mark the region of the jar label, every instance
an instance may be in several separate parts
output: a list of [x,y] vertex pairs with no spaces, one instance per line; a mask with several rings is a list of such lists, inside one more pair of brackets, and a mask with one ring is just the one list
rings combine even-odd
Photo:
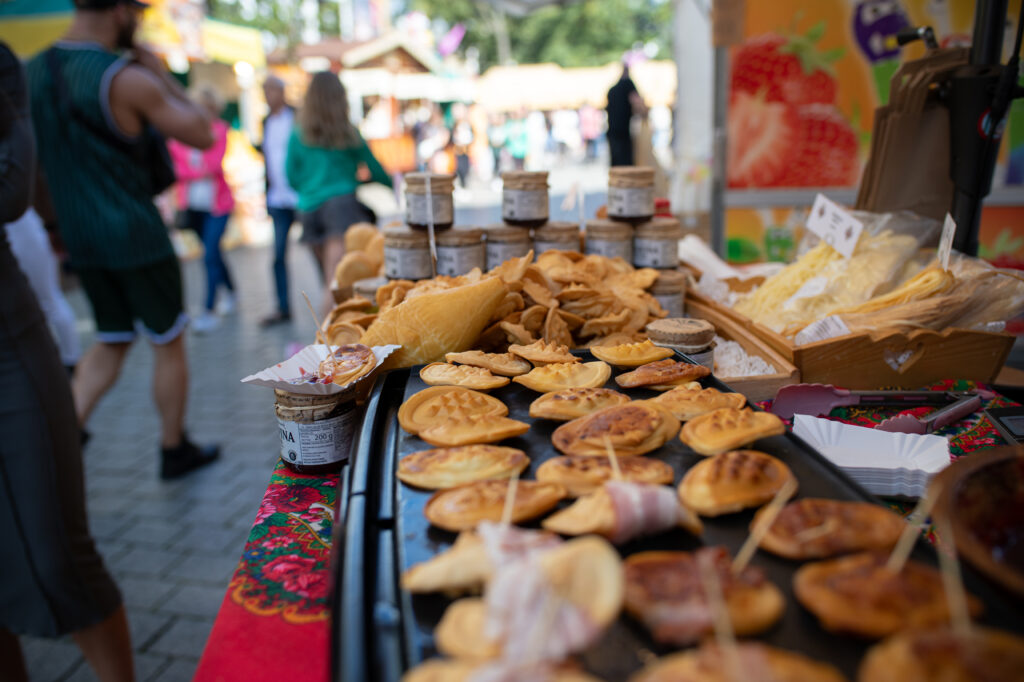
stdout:
[[453,201],[451,193],[435,194],[430,194],[432,212],[432,216],[428,216],[428,210],[427,195],[407,192],[406,197],[407,206],[406,211],[406,221],[411,224],[424,225],[428,224],[428,218],[432,218],[434,224],[449,224],[453,222]]
[[534,247],[529,240],[520,242],[496,242],[488,241],[486,244],[486,268],[490,270],[513,258],[520,258],[526,255]]
[[548,192],[544,190],[531,190],[503,189],[502,212],[503,219],[514,220],[536,220],[547,219],[549,215],[549,205]]
[[608,205],[607,212],[609,216],[624,217],[642,217],[654,215],[654,190],[653,186],[643,187],[631,187],[627,188],[612,186],[608,187]]
[[486,265],[484,243],[470,245],[456,246],[437,246],[437,275],[452,276],[464,275],[474,268],[484,269]]
[[391,279],[406,279],[413,280],[424,279],[432,277],[431,258],[429,248],[425,247],[416,249],[409,249],[385,247],[385,268],[386,276]]
[[634,266],[639,267],[647,267],[660,268],[677,267],[679,262],[678,249],[678,242],[675,238],[665,239],[651,239],[635,238],[634,243]]
[[308,423],[301,423],[278,418],[281,443],[280,455],[283,461],[303,466],[331,464],[348,459],[359,410],[351,409],[337,416]]
[[586,254],[594,254],[610,258],[620,257],[631,263],[633,254],[633,247],[631,239],[617,240],[608,240],[591,238],[587,238],[586,243]]
[[653,296],[667,313],[669,318],[673,318],[684,317],[684,297],[681,291],[680,293],[664,294],[653,294]]

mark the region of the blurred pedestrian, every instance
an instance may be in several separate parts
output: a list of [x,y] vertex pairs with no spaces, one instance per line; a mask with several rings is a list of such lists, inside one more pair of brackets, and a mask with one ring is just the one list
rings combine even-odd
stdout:
[[265,160],[266,198],[267,210],[274,227],[274,253],[273,270],[278,310],[261,321],[262,326],[270,326],[291,320],[286,259],[289,232],[295,220],[298,195],[288,183],[285,170],[288,143],[294,124],[295,112],[286,102],[284,83],[277,77],[269,76],[264,83],[263,89],[269,112],[263,121],[263,142],[258,148]]
[[580,131],[585,147],[585,159],[592,162],[597,156],[597,142],[601,134],[602,124],[602,117],[600,112],[594,107],[589,104],[584,104],[579,111]]
[[515,170],[525,170],[525,161],[529,147],[529,138],[526,120],[526,113],[523,109],[506,121],[506,149],[512,161]]
[[[69,633],[95,674],[102,682],[131,682],[134,678],[131,640],[121,596],[96,549],[88,528],[79,430],[68,379],[38,303],[4,236],[0,231],[0,377],[0,511],[0,565],[4,566],[0,586],[0,679],[17,682],[29,680],[17,635],[55,638]],[[0,219],[13,235],[25,227],[14,220],[27,214],[35,177],[35,148],[24,75],[17,57],[0,42]]]
[[468,189],[468,178],[470,170],[470,150],[474,137],[471,125],[467,117],[464,115],[456,121],[451,136],[454,149],[456,174],[462,189]]
[[94,314],[97,342],[85,353],[76,370],[72,386],[79,422],[84,425],[102,396],[114,385],[139,325],[154,347],[153,395],[161,420],[161,477],[173,478],[212,461],[220,454],[216,447],[199,448],[188,439],[183,427],[188,388],[188,368],[183,332],[189,320],[183,309],[181,270],[167,231],[151,197],[170,182],[166,151],[160,134],[201,149],[214,144],[206,111],[191,102],[157,56],[133,43],[143,6],[130,0],[75,0],[75,12],[66,36],[28,62],[33,121],[40,158],[61,234]]
[[631,126],[633,114],[646,115],[646,108],[630,76],[628,64],[624,62],[620,78],[607,94],[607,117],[608,127],[607,138],[609,146],[612,166],[634,166],[634,153]]
[[391,187],[393,181],[374,156],[350,119],[346,91],[337,76],[329,72],[316,73],[310,84],[289,141],[286,162],[286,173],[288,181],[298,194],[298,207],[302,213],[303,234],[300,240],[310,245],[320,265],[328,291],[338,263],[344,255],[344,234],[351,225],[361,222],[375,223],[375,215],[357,200],[355,192],[360,183],[361,172],[370,180]]
[[[179,209],[185,213],[185,224],[196,232],[203,244],[207,286],[204,311],[193,323],[193,329],[198,333],[209,332],[218,325],[217,312],[225,314],[235,311],[237,303],[234,285],[221,248],[221,242],[235,203],[224,173],[223,161],[227,146],[229,125],[219,117],[223,109],[223,102],[213,86],[201,86],[193,95],[194,102],[205,110],[210,120],[215,143],[205,151],[171,139],[168,146],[178,180],[177,195]],[[218,305],[217,296],[222,286],[225,291]]]
[[492,114],[489,119],[487,131],[488,142],[493,158],[493,177],[499,177],[502,170],[502,152],[506,144],[507,138],[504,116],[501,114]]

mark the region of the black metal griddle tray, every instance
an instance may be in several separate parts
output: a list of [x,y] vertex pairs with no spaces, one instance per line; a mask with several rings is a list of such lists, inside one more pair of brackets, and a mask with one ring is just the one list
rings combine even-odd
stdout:
[[[335,576],[333,679],[355,682],[363,680],[397,681],[405,670],[437,654],[431,634],[451,600],[439,595],[411,595],[398,589],[398,578],[404,570],[449,548],[457,535],[430,526],[422,511],[432,492],[408,487],[394,476],[398,461],[408,453],[433,447],[401,429],[397,421],[397,408],[410,396],[428,386],[418,378],[418,368],[394,371],[379,378],[373,389],[352,465],[347,517],[337,524]],[[832,663],[852,680],[856,679],[856,669],[870,642],[827,633],[793,596],[792,575],[801,564],[759,551],[752,560],[786,596],[786,610],[780,622],[756,640]],[[775,456],[787,464],[800,483],[796,496],[879,502],[800,438],[788,433],[760,440],[750,446]],[[624,680],[653,655],[665,655],[674,649],[656,645],[643,627],[623,614],[601,639],[580,657],[593,675],[609,681]],[[694,550],[702,546],[725,545],[734,555],[746,538],[754,509],[704,520],[705,532],[701,540],[678,529],[619,547],[622,556],[653,549]],[[561,422],[529,418],[528,406],[539,394],[514,383],[490,393],[508,405],[510,418],[532,423],[528,433],[500,444],[525,450],[532,462],[521,477],[532,480],[539,464],[559,454],[551,443],[551,433]],[[966,587],[986,604],[982,623],[1018,631],[1024,630],[1021,607],[963,565]],[[648,456],[665,461],[674,468],[676,486],[685,472],[702,458],[676,438]],[[935,552],[925,542],[918,542],[913,558],[936,565]],[[639,399],[656,396],[654,391],[621,389],[611,380],[607,386]],[[732,390],[711,376],[700,382],[727,392]],[[594,359],[588,353],[576,352],[587,361]]]

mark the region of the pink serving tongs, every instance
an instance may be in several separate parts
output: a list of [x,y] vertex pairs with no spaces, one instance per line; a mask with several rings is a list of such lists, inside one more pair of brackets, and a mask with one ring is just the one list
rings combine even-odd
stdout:
[[875,429],[890,432],[918,434],[922,435],[931,433],[935,430],[953,423],[977,411],[981,406],[981,396],[974,394],[964,394],[960,399],[923,417],[918,417],[908,414],[900,415],[887,419],[875,426]]

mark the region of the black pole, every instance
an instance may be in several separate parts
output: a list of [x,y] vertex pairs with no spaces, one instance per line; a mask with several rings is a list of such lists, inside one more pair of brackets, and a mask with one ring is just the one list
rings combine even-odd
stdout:
[[975,11],[971,53],[971,65],[991,65],[1000,63],[1002,54],[1003,28],[1007,18],[1008,0],[978,0]]

